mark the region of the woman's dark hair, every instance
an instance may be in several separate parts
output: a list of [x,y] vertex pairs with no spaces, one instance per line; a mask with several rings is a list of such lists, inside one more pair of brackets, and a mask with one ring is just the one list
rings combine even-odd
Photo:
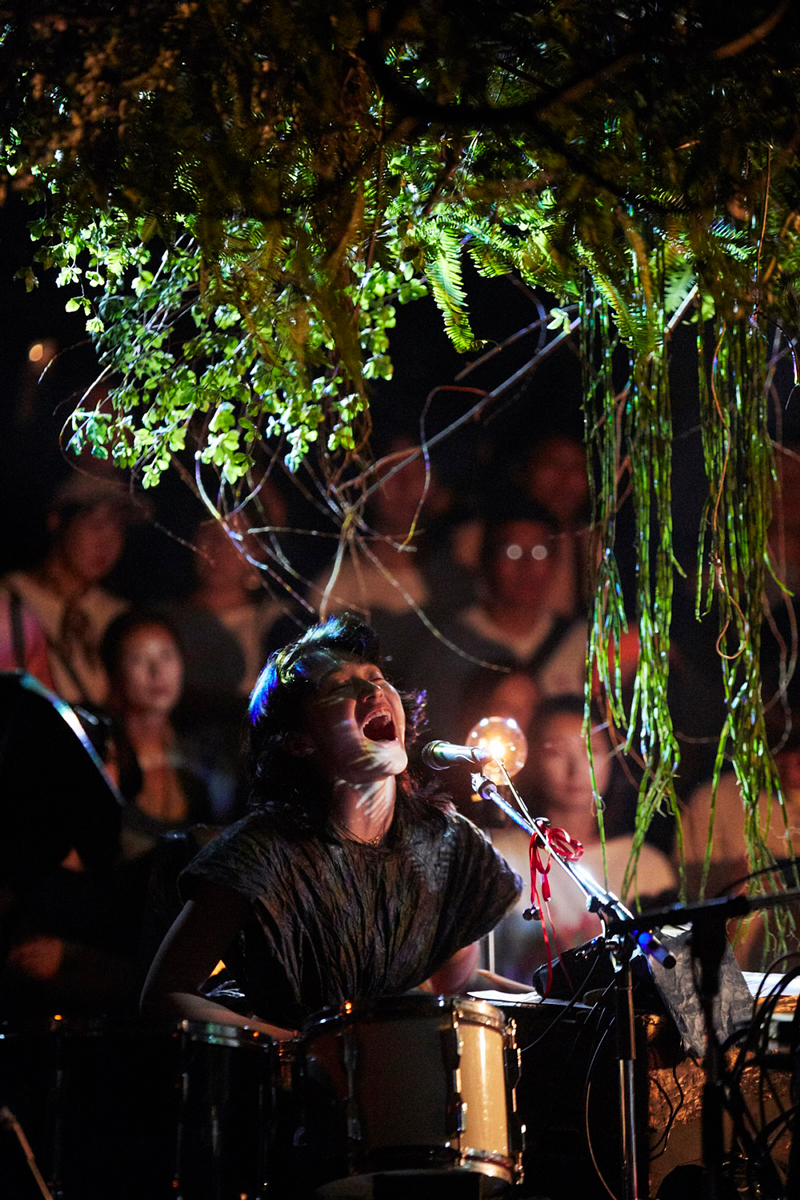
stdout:
[[[561,693],[543,697],[536,706],[534,724],[538,726],[556,716],[566,714],[580,716],[582,720],[585,713],[585,697],[578,693]],[[604,724],[601,715],[593,701],[590,710],[590,719],[592,728]]]
[[[310,628],[299,638],[271,654],[249,699],[249,726],[250,806],[277,815],[286,830],[300,834],[312,831],[320,832],[327,827],[329,788],[310,758],[292,752],[293,737],[302,727],[305,703],[316,691],[323,676],[336,667],[338,659],[345,654],[384,669],[384,659],[376,632],[359,618],[344,612]],[[422,813],[417,804],[421,802],[426,813],[437,810],[416,788],[407,772],[400,779],[398,815],[411,817]],[[411,745],[417,736],[424,707],[424,693],[400,694],[406,717],[406,746]]]
[[155,626],[166,630],[174,641],[183,658],[183,651],[181,640],[171,621],[161,612],[141,609],[135,609],[123,613],[112,621],[107,628],[99,648],[101,661],[109,677],[113,676],[119,668],[125,641],[133,634],[142,629]]

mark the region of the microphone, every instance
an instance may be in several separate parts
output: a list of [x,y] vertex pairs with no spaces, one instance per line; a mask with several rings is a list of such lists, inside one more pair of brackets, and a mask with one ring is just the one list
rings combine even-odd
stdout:
[[493,758],[491,753],[486,749],[454,744],[443,741],[434,741],[427,744],[421,751],[421,757],[426,766],[436,770],[440,770],[465,761],[473,767],[479,767]]

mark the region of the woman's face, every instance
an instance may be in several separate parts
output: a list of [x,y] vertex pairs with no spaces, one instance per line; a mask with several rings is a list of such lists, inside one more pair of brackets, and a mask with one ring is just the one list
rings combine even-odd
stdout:
[[562,525],[568,525],[585,506],[589,498],[589,484],[585,450],[581,444],[564,437],[553,437],[543,444],[531,458],[527,474],[527,488],[531,497],[547,507]]
[[[592,812],[593,796],[591,772],[586,743],[582,733],[582,716],[572,713],[561,713],[551,717],[538,732],[535,747],[537,777],[546,801],[549,815],[557,813],[566,823],[571,813],[579,819]],[[611,772],[610,746],[604,732],[592,732],[592,749],[598,793],[602,796],[608,786]]]
[[124,546],[124,526],[117,510],[112,505],[102,505],[93,510],[76,514],[60,533],[57,544],[57,553],[70,572],[88,586],[97,583],[106,577],[118,562]]
[[305,705],[305,723],[299,739],[304,751],[312,753],[322,773],[328,780],[360,785],[401,774],[407,764],[405,745],[405,715],[398,692],[384,677],[378,666],[343,654],[334,658],[332,668],[321,677],[316,693]]
[[154,624],[137,628],[125,638],[121,650],[115,681],[123,708],[127,711],[141,714],[168,715],[175,707],[180,697],[183,679],[183,665],[180,651],[170,631],[161,625]]

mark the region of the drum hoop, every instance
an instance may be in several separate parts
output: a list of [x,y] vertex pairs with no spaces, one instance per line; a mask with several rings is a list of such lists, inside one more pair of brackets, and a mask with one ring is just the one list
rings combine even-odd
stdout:
[[513,1156],[494,1151],[471,1146],[461,1149],[447,1144],[419,1143],[412,1145],[403,1144],[395,1145],[389,1144],[378,1147],[372,1147],[354,1155],[358,1174],[366,1176],[377,1174],[394,1174],[428,1169],[433,1170],[446,1166],[442,1173],[449,1174],[457,1167],[474,1169],[482,1166],[495,1168],[510,1180],[516,1172]]
[[266,1048],[277,1045],[276,1040],[261,1031],[247,1026],[243,1027],[217,1022],[203,1022],[185,1019],[179,1022],[174,1031],[188,1041],[194,1043],[223,1046],[237,1048],[243,1046],[254,1046]]
[[463,996],[451,997],[436,995],[403,995],[349,1002],[326,1008],[311,1016],[305,1023],[301,1032],[303,1037],[308,1037],[313,1033],[349,1022],[364,1023],[376,1023],[388,1020],[414,1018],[438,1012],[466,1025],[482,1025],[505,1035],[507,1022],[501,1010],[485,1000]]
[[194,1042],[233,1047],[254,1045],[267,1046],[276,1044],[272,1038],[257,1029],[218,1022],[207,1022],[176,1018],[161,1018],[149,1019],[133,1016],[62,1016],[24,1018],[18,1022],[9,1021],[0,1023],[0,1040],[19,1037],[38,1038],[57,1036],[68,1040],[121,1039],[131,1036],[178,1038]]

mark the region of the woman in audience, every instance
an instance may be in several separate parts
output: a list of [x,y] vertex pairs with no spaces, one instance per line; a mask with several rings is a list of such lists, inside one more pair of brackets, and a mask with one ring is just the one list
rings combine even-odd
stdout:
[[[691,795],[683,808],[681,820],[684,866],[689,899],[710,898],[741,891],[751,874],[760,882],[756,890],[768,893],[782,874],[784,887],[795,888],[795,862],[800,846],[800,714],[793,714],[787,731],[774,753],[783,802],[777,793],[759,796],[756,812],[748,814],[734,771],[724,770],[715,789],[712,780],[705,780]],[[763,970],[775,947],[776,917],[768,908],[743,922],[731,922],[729,932],[737,958],[744,969]],[[790,907],[796,929],[789,932],[787,949],[798,952],[797,921],[797,903]],[[762,848],[755,857],[747,845],[759,838]],[[706,857],[709,838],[711,845],[706,868]],[[676,866],[680,852],[676,846]],[[745,833],[749,824],[749,840]]]
[[0,990],[9,1013],[59,1012],[97,1015],[111,1011],[134,1009],[139,980],[138,956],[145,891],[158,834],[210,819],[204,785],[184,758],[170,718],[181,692],[182,656],[173,632],[160,616],[129,612],[117,617],[108,627],[100,650],[110,683],[112,721],[106,770],[128,803],[123,812],[119,842],[104,862],[87,865],[74,847],[59,864],[18,895],[8,921],[6,962],[0,969]]
[[[596,790],[583,726],[585,701],[578,694],[547,697],[538,707],[531,732],[530,751],[532,794],[523,796],[532,815],[547,817],[554,829],[561,829],[584,847],[580,865],[620,898],[633,847],[632,824],[636,792],[613,749],[607,727],[594,723],[590,735]],[[552,862],[548,877],[553,896],[542,913],[553,936],[551,944],[553,956],[587,941],[603,932],[599,918],[587,911],[584,894],[557,864]],[[522,914],[532,904],[529,887],[494,932],[497,970],[502,974],[529,983],[534,969],[546,960],[541,921],[524,919]],[[639,901],[644,905],[676,886],[676,876],[666,856],[647,842],[642,848],[627,891],[627,903]],[[497,851],[525,878],[530,880],[528,835],[511,822],[491,835]],[[602,846],[597,813],[598,802],[602,809],[606,841]]]
[[108,623],[128,606],[102,585],[117,563],[123,551],[127,527],[137,514],[136,506],[121,482],[74,473],[57,489],[48,516],[49,550],[30,570],[14,571],[0,578],[0,669],[25,668],[69,703],[93,707],[105,705],[109,684],[99,656],[99,645]]
[[575,616],[585,610],[589,595],[589,568],[590,492],[585,448],[580,441],[565,434],[554,433],[535,443],[528,455],[521,473],[520,485],[524,493],[534,501],[547,507],[557,522],[558,533],[553,546],[555,562],[550,586],[549,605],[552,610],[565,616]]
[[129,804],[125,819],[129,853],[151,848],[160,833],[211,820],[206,785],[185,754],[171,719],[180,697],[183,677],[183,664],[180,646],[170,624],[161,616],[133,612],[122,615],[109,626],[100,651],[111,683],[111,710],[114,721],[111,761],[106,765]]

